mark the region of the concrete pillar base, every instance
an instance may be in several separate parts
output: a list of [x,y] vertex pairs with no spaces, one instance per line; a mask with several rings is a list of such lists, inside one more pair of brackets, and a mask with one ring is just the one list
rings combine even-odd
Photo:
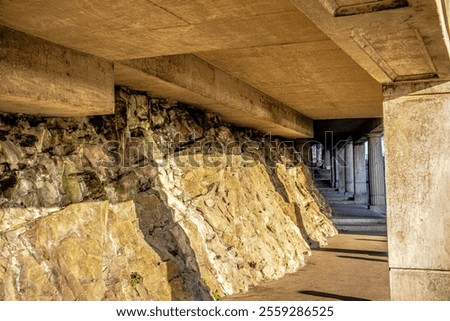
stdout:
[[346,190],[345,195],[352,196],[353,197],[354,196],[354,192],[352,192],[348,191],[348,185],[346,185]]
[[450,300],[450,271],[419,270],[399,269],[391,268],[390,272],[391,294],[391,300],[398,301],[402,300],[411,301],[433,301],[440,300],[445,301]]
[[368,194],[356,194],[354,195],[355,201],[355,203],[360,204],[368,204],[368,200],[369,198]]
[[386,209],[386,205],[369,205],[369,209],[377,213],[382,214],[386,214],[387,210]]

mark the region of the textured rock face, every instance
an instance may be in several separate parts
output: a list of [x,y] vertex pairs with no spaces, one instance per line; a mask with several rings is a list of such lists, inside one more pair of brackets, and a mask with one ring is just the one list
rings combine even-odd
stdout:
[[331,210],[318,192],[295,150],[288,143],[247,130],[232,128],[215,116],[170,101],[151,99],[144,95],[118,89],[116,96],[116,114],[112,116],[71,119],[0,115],[0,249],[0,299],[130,300],[143,299],[205,300],[243,291],[262,281],[278,278],[303,266],[312,246],[322,246],[336,231],[329,219]]
[[59,211],[32,209],[6,209],[1,211],[3,236],[0,241],[0,298],[8,300],[108,300],[145,299],[166,300],[171,299],[171,289],[168,283],[170,264],[166,263],[148,246],[138,226],[133,201],[113,205],[104,201],[76,204]]
[[[243,158],[237,157],[232,167],[224,165],[211,168],[202,165],[192,168],[188,165],[183,171],[175,171],[174,179],[170,181],[167,177],[161,176],[163,189],[168,197],[168,202],[174,211],[174,217],[188,234],[190,239],[196,240],[192,245],[197,256],[202,275],[207,283],[219,291],[229,294],[241,291],[263,280],[278,278],[289,272],[293,272],[304,264],[304,255],[310,251],[308,245],[302,237],[301,232],[286,213],[295,211],[293,204],[285,202],[281,196],[274,188],[267,172],[261,164],[245,168],[238,167]],[[178,192],[178,187],[182,192]]]

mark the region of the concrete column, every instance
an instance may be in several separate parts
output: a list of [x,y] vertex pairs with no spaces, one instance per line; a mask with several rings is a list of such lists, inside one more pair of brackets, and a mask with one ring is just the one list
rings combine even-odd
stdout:
[[368,204],[367,183],[366,171],[365,148],[365,143],[359,143],[354,145],[354,164],[355,186],[355,202],[359,204]]
[[321,168],[324,162],[324,153],[323,146],[319,144],[316,144],[316,166]]
[[353,197],[355,191],[354,172],[354,162],[353,147],[353,143],[352,141],[348,141],[345,146],[345,160],[346,164],[345,169],[345,190],[346,194],[352,197]]
[[384,162],[382,152],[382,133],[369,133],[367,136],[369,149],[368,153],[369,157],[369,203],[371,209],[381,213],[386,213],[386,202],[385,179]]
[[339,193],[344,194],[345,192],[346,181],[345,168],[345,146],[344,146],[339,149],[338,148],[336,160],[337,164],[336,169],[338,172],[338,185]]
[[330,180],[330,187],[333,187],[333,173],[331,163],[332,159],[331,154],[331,150],[329,149],[324,149],[324,163],[323,168],[328,171],[329,171],[329,176],[328,176]]
[[328,170],[331,170],[331,153],[330,149],[326,149],[325,151],[324,158],[324,168]]
[[331,187],[333,188],[337,188],[337,181],[338,183],[337,176],[338,176],[337,169],[337,160],[336,162],[337,156],[336,149],[331,149],[330,153],[331,155]]
[[450,138],[450,82],[431,82],[423,83],[384,86],[385,101],[383,105],[385,138],[387,199],[391,296],[392,300],[450,300],[450,294]]

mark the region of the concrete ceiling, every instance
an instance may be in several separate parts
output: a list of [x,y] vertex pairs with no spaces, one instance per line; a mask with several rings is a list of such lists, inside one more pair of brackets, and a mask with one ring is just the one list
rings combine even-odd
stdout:
[[359,118],[382,117],[382,102],[381,85],[330,40],[317,41],[281,45],[222,50],[198,53],[199,57],[227,72],[313,119],[348,118]]
[[[378,118],[382,116],[381,84],[433,78],[448,79],[450,75],[448,11],[448,0],[263,0],[131,0],[127,1],[105,0],[101,1],[85,0],[0,0],[0,24],[61,46],[104,59],[116,65],[115,83],[128,85],[133,89],[147,90],[154,95],[178,92],[181,98],[186,97],[187,102],[225,115],[230,119],[235,115],[236,124],[245,126],[244,116],[235,114],[237,106],[229,110],[229,96],[240,81],[240,98],[248,107],[249,126],[263,130],[276,125],[264,123],[273,118],[274,109],[285,111],[290,108],[298,112],[294,126],[284,126],[289,131],[304,123],[304,116],[313,120]],[[211,88],[204,90],[188,79],[195,73],[195,65],[200,65],[210,71],[207,76],[196,75],[196,81]],[[226,97],[216,92],[221,79],[227,79]],[[173,82],[158,76],[164,73],[165,66],[170,66]],[[256,120],[251,110],[258,110],[266,118]],[[190,66],[178,66],[172,61],[190,61]],[[249,97],[259,97],[257,103]],[[282,121],[288,123],[286,115]],[[13,65],[8,70],[14,72]]]
[[188,53],[200,51],[270,45],[323,40],[328,38],[315,25],[287,0],[254,0],[250,1],[236,0],[197,0],[193,1],[177,0],[131,0],[127,1],[107,0],[98,1],[86,0],[29,0],[13,1],[1,0],[0,5],[0,24],[77,50],[111,60],[117,60],[150,57]]
[[111,60],[121,60],[196,52],[198,56],[233,76],[238,78],[313,119],[381,117],[381,86],[354,62],[317,27],[287,0],[261,0],[253,1],[231,0],[208,1],[200,0],[191,1],[177,0],[135,0],[123,2],[109,0],[101,1],[73,0],[69,1],[53,0],[37,1],[0,1],[0,23],[20,31],[84,52]]
[[319,27],[344,51],[355,61],[366,70],[380,83],[386,83],[435,79],[450,80],[450,43],[449,28],[450,0],[321,0],[317,1],[305,0],[290,0],[293,4],[313,21]]

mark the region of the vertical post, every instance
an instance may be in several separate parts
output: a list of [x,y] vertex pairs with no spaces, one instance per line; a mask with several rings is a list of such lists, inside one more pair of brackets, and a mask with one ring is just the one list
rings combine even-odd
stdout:
[[330,185],[332,188],[333,182],[333,176],[331,162],[331,150],[329,149],[325,149],[324,158],[324,169],[329,172],[328,176],[330,180]]
[[369,153],[368,151],[369,159],[369,184],[370,208],[375,211],[382,213],[386,213],[386,199],[385,180],[384,161],[382,153],[382,133],[370,133],[367,135],[369,144]]
[[337,184],[336,173],[336,163],[334,150],[331,150],[331,186],[332,188],[336,188]]
[[327,170],[329,165],[330,173],[330,185],[332,188],[336,188],[337,184],[336,175],[336,161],[335,163],[336,155],[334,146],[333,133],[331,132],[326,132],[325,135],[326,160],[326,169],[327,167]]
[[324,152],[323,145],[319,144],[314,145],[316,146],[316,167],[323,167],[324,161]]
[[330,149],[326,149],[325,152],[324,161],[324,165],[325,169],[330,170],[331,170],[331,153]]
[[354,162],[355,184],[355,202],[358,204],[368,204],[367,183],[366,170],[365,147],[365,143],[354,143]]
[[345,192],[346,181],[345,170],[346,163],[345,162],[345,145],[338,149],[337,154],[336,160],[337,164],[336,169],[338,172],[338,187],[339,193],[344,194]]
[[346,194],[352,197],[354,196],[355,189],[354,180],[354,162],[353,147],[353,143],[352,141],[348,141],[345,146],[345,160],[346,164],[345,171],[345,179],[346,183],[345,186],[345,190]]

